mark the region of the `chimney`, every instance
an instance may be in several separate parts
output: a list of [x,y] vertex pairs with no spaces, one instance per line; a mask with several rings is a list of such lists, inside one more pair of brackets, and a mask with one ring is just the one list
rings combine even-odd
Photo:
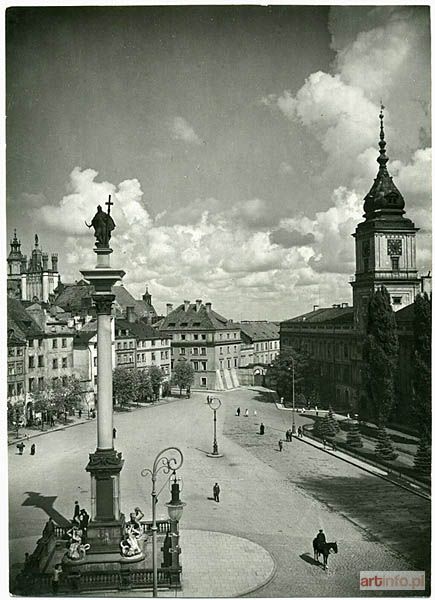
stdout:
[[313,305],[313,311],[316,311],[319,307],[319,305],[315,305],[317,304]]
[[135,321],[134,311],[134,307],[132,306],[127,306],[126,309],[127,317],[127,321],[130,323],[134,323]]
[[53,254],[51,255],[52,267],[52,271],[54,272],[58,272],[58,254]]
[[184,300],[184,308],[185,312],[187,312],[189,308],[190,304],[190,301],[188,300]]
[[206,311],[208,314],[211,310],[212,304],[211,302],[207,302],[208,303],[205,303]]
[[173,308],[173,304],[169,303],[167,303],[166,306],[166,315],[168,315],[172,312]]
[[348,306],[348,302],[343,302],[341,305],[342,308],[347,308]]
[[48,255],[47,253],[43,253],[42,256],[42,269],[44,272],[48,271]]
[[196,312],[199,312],[202,302],[202,300],[201,299],[197,299],[196,302]]

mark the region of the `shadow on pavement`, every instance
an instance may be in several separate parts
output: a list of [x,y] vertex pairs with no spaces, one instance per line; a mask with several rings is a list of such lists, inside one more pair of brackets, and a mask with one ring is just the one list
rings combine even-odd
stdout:
[[251,398],[254,400],[261,402],[264,402],[272,404],[275,403],[275,399],[272,393],[273,392],[260,392],[256,389],[257,394]]
[[195,448],[195,449],[207,455],[209,452],[208,450],[204,450],[200,448],[196,447]]
[[70,520],[67,519],[54,508],[54,503],[58,496],[51,496],[47,497],[35,492],[25,492],[29,495],[22,504],[22,506],[34,506],[35,508],[39,508],[45,512],[47,516],[52,518],[55,523],[59,526],[63,527],[70,526],[71,524]]
[[300,555],[300,558],[309,564],[313,566],[321,566],[321,564],[317,561],[308,553],[304,553]]
[[[357,479],[345,477],[303,477],[298,485],[335,511],[339,512],[358,524],[370,538],[379,540],[407,559],[417,569],[425,570],[427,579],[430,571],[430,557],[431,553],[430,540],[430,523],[431,519],[430,502],[405,490],[399,488],[379,478],[363,475]],[[335,532],[328,532],[329,537],[333,537]]]

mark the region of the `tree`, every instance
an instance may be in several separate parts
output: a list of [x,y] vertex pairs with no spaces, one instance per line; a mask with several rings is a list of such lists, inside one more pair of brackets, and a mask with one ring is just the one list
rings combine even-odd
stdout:
[[316,419],[314,424],[313,431],[314,435],[322,439],[335,437],[336,433],[335,427],[332,421],[329,419],[327,414],[322,417]]
[[118,367],[113,370],[113,404],[122,407],[126,406],[130,403],[137,402],[139,389],[139,379],[138,372],[134,369]]
[[393,447],[385,428],[394,404],[394,380],[398,359],[398,341],[396,324],[394,314],[391,307],[389,293],[383,285],[379,290],[375,291],[369,298],[367,320],[367,332],[363,352],[365,363],[365,381],[367,389],[368,402],[371,413],[379,429],[379,440],[376,449],[377,454],[385,452],[384,458],[389,461],[394,453]]
[[153,365],[148,369],[152,390],[154,399],[158,399],[160,392],[160,385],[163,379],[164,375],[162,371],[159,367]]
[[276,391],[279,397],[291,402],[293,398],[293,365],[294,367],[294,379],[295,397],[305,402],[305,398],[310,394],[308,382],[310,379],[309,374],[310,370],[309,365],[309,358],[306,353],[297,351],[291,347],[285,347],[278,355],[268,369],[267,376],[271,385]]
[[414,407],[414,413],[421,439],[428,445],[430,445],[431,437],[431,329],[431,300],[426,293],[417,295],[414,305],[414,319],[413,323],[414,337],[414,348],[412,365],[413,369],[413,385],[415,398]]
[[375,449],[375,453],[379,458],[387,461],[391,461],[397,459],[398,455],[384,426],[378,426],[378,440]]
[[136,402],[148,402],[148,399],[152,397],[153,392],[150,375],[148,369],[143,368],[138,370],[137,374],[138,382],[138,387],[136,399]]
[[19,431],[20,423],[24,416],[24,411],[25,405],[23,401],[18,401],[14,403],[7,401],[7,418],[8,426],[15,429],[16,433],[16,437],[19,437]]
[[52,392],[51,396],[53,408],[59,413],[63,413],[65,422],[66,423],[68,413],[72,410],[77,408],[80,404],[83,391],[79,380],[74,375],[62,380],[57,379],[55,380],[51,380],[51,388]]
[[349,431],[347,432],[346,441],[347,445],[354,448],[359,448],[363,447],[363,443],[361,437],[359,429],[359,425],[357,421],[353,420],[349,422]]
[[331,429],[336,433],[338,433],[340,429],[339,425],[335,418],[334,417],[333,412],[331,407],[329,407],[329,410],[327,415],[326,416],[329,422],[330,428]]
[[193,368],[191,363],[185,360],[180,360],[175,366],[173,372],[172,380],[174,384],[180,388],[180,396],[183,389],[189,390],[194,380],[194,373]]
[[41,412],[41,432],[44,428],[44,419],[49,411],[53,408],[52,395],[52,385],[44,383],[40,386],[30,394],[32,398],[34,412]]
[[423,475],[430,477],[431,473],[431,446],[424,438],[420,440],[416,455],[414,461],[414,466],[415,470]]

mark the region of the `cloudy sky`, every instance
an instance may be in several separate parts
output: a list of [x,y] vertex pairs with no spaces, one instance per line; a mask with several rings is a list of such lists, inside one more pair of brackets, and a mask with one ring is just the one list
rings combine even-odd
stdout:
[[80,279],[80,269],[94,265],[93,235],[84,225],[111,193],[114,197],[113,265],[126,270],[125,285],[139,297],[148,285],[158,311],[164,311],[164,303],[203,298],[229,318],[283,319],[311,309],[312,305],[352,300],[348,281],[354,270],[353,230],[362,217],[363,198],[377,173],[380,99],[385,105],[385,124],[389,170],[405,198],[407,214],[419,226],[418,259],[421,272],[430,268],[431,230],[430,36],[427,7],[229,7],[173,7],[30,8],[9,9],[7,16],[7,237],[16,227],[25,253],[30,254],[34,233],[38,233],[44,251],[57,251],[63,281]]

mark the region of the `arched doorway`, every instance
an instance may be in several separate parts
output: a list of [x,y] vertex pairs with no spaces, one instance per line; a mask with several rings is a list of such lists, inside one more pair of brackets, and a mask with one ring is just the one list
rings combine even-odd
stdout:
[[258,368],[256,369],[254,369],[254,385],[257,386],[263,386],[264,384],[264,373],[262,369]]

